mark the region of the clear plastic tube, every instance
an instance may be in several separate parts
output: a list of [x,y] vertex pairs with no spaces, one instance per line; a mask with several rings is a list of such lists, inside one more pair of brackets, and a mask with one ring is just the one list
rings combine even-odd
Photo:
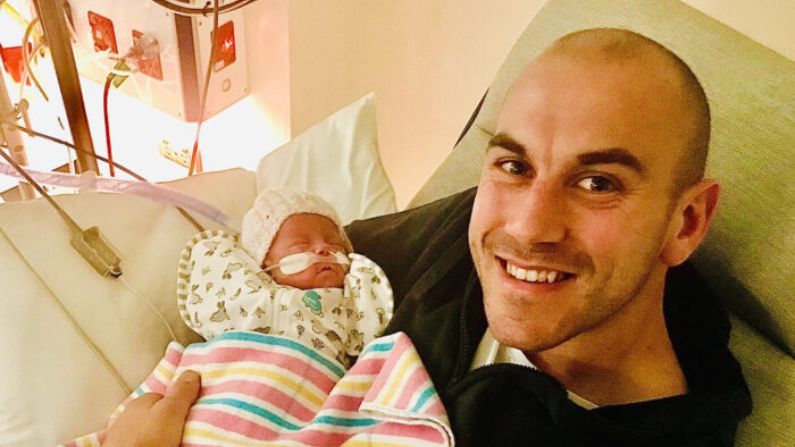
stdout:
[[289,275],[301,272],[305,270],[312,265],[316,263],[336,263],[346,267],[351,263],[347,256],[343,253],[339,252],[334,252],[323,255],[311,252],[302,252],[289,255],[284,257],[276,264],[263,270],[266,272],[278,268],[284,275]]
[[[77,188],[81,191],[95,191],[129,193],[178,206],[201,214],[215,222],[226,227],[230,227],[230,218],[220,210],[209,204],[193,197],[186,195],[163,186],[141,181],[101,177],[97,177],[90,171],[77,175],[39,171],[28,169],[24,170],[37,182],[44,185],[71,188]],[[0,174],[21,178],[23,177],[10,165],[6,163],[0,163]]]

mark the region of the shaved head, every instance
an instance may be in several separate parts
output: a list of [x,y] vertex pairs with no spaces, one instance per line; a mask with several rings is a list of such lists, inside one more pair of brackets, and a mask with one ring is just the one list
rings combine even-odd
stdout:
[[674,149],[681,150],[672,185],[672,194],[677,195],[704,177],[705,168],[710,137],[710,111],[706,95],[699,81],[688,65],[672,52],[662,45],[642,35],[624,29],[598,28],[580,31],[564,36],[552,44],[536,61],[560,57],[611,64],[647,64],[658,67],[656,74],[664,77],[679,93],[678,98],[671,98],[672,101],[680,101],[685,112],[681,118],[682,126],[678,129],[671,129],[671,132],[681,134],[683,147]]

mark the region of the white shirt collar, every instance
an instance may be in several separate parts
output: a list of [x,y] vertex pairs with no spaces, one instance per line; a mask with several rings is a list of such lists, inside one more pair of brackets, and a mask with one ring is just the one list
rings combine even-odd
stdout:
[[[479,344],[471,365],[470,370],[483,366],[494,364],[505,363],[520,365],[538,369],[529,360],[521,350],[508,346],[503,345],[495,339],[488,328],[487,328]],[[569,399],[576,404],[586,409],[590,409],[599,408],[597,405],[567,390]]]

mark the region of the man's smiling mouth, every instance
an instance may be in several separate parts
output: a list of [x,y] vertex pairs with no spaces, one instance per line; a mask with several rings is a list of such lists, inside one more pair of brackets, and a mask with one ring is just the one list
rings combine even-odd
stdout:
[[503,259],[499,259],[502,266],[508,275],[516,279],[529,283],[535,283],[539,284],[548,283],[548,284],[561,282],[573,277],[574,275],[570,273],[552,269],[530,268],[523,268]]

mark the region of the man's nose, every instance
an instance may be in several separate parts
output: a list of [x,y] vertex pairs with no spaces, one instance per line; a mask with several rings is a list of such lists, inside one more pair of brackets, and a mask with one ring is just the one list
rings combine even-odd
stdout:
[[505,230],[520,242],[528,244],[537,243],[555,243],[560,242],[566,238],[569,226],[571,224],[564,192],[553,185],[537,182],[518,192],[511,199],[508,209],[502,211],[506,217]]

